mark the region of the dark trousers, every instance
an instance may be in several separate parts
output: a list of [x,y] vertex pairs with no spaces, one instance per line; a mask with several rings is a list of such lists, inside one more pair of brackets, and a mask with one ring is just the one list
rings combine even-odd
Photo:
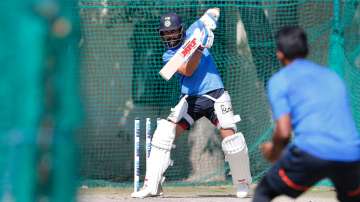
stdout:
[[[205,117],[209,120],[216,126],[218,122],[218,119],[214,111],[214,101],[208,98],[201,95],[196,95],[198,96],[187,96],[186,100],[188,104],[188,109],[187,113],[191,116],[194,121],[196,121],[201,118]],[[207,93],[206,94],[216,99],[220,97],[224,92],[225,91],[222,87],[221,89],[217,89],[209,92]],[[181,119],[179,123],[178,123],[182,128],[186,130],[190,129],[191,125],[191,124],[184,119]]]
[[297,197],[309,189],[309,188],[322,179],[329,178],[333,183],[337,192],[337,197],[340,202],[360,202],[360,161],[352,162],[329,161],[320,159],[309,154],[294,146],[290,146],[284,153],[282,157],[272,167],[263,178],[257,187],[254,195],[253,202],[265,202],[270,201],[277,196],[284,194],[293,198]]

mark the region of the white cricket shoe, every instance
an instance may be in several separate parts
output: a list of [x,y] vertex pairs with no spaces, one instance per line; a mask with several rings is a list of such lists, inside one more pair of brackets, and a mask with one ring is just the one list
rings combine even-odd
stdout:
[[134,192],[131,194],[132,199],[133,198],[141,198],[152,197],[163,196],[162,182],[163,183],[165,179],[163,176],[163,179],[161,183],[162,184],[159,184],[157,193],[155,194],[151,193],[150,189],[145,185],[144,186],[140,191]]
[[239,198],[244,198],[248,196],[249,194],[250,188],[248,184],[246,183],[242,183],[238,185],[236,192],[236,196]]

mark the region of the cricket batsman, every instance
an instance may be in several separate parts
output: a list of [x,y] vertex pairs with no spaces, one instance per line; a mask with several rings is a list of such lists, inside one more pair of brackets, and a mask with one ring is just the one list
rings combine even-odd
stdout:
[[202,32],[201,39],[201,44],[190,58],[177,69],[176,75],[179,80],[181,88],[181,96],[177,105],[171,109],[170,115],[165,119],[160,120],[153,136],[152,143],[152,147],[146,170],[145,182],[143,187],[140,191],[132,193],[131,196],[135,198],[142,198],[161,195],[162,191],[161,185],[164,179],[164,173],[171,163],[170,154],[175,138],[191,127],[195,121],[205,116],[208,119],[219,129],[222,139],[222,148],[231,170],[233,183],[237,190],[236,196],[242,198],[247,196],[252,179],[250,172],[248,153],[247,146],[243,134],[237,131],[236,123],[240,121],[240,115],[234,115],[229,94],[225,89],[213,58],[209,50],[213,46],[214,35],[212,30],[216,28],[219,15],[219,8],[212,8],[207,10],[203,16],[192,24],[186,31],[180,17],[174,13],[169,13],[162,16],[160,20],[160,24],[159,33],[167,49],[163,56],[163,62],[166,64],[187,39],[191,36],[194,30],[200,28]]

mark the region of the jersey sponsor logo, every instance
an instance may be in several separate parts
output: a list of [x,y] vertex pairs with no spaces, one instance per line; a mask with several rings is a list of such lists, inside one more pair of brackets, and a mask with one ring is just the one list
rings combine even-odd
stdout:
[[229,112],[232,112],[232,107],[227,105],[223,105],[219,106],[221,107],[222,114],[225,114]]
[[187,44],[181,52],[181,53],[183,56],[184,57],[185,57],[190,54],[191,50],[195,47],[196,43],[196,38],[194,38],[189,42]]

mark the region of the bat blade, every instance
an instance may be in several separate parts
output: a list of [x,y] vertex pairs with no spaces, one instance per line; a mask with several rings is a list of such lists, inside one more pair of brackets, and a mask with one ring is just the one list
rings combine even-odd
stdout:
[[169,80],[183,64],[185,62],[190,58],[195,51],[200,45],[201,41],[200,43],[201,32],[199,28],[195,29],[192,35],[178,50],[174,55],[160,71],[159,73],[165,80]]

